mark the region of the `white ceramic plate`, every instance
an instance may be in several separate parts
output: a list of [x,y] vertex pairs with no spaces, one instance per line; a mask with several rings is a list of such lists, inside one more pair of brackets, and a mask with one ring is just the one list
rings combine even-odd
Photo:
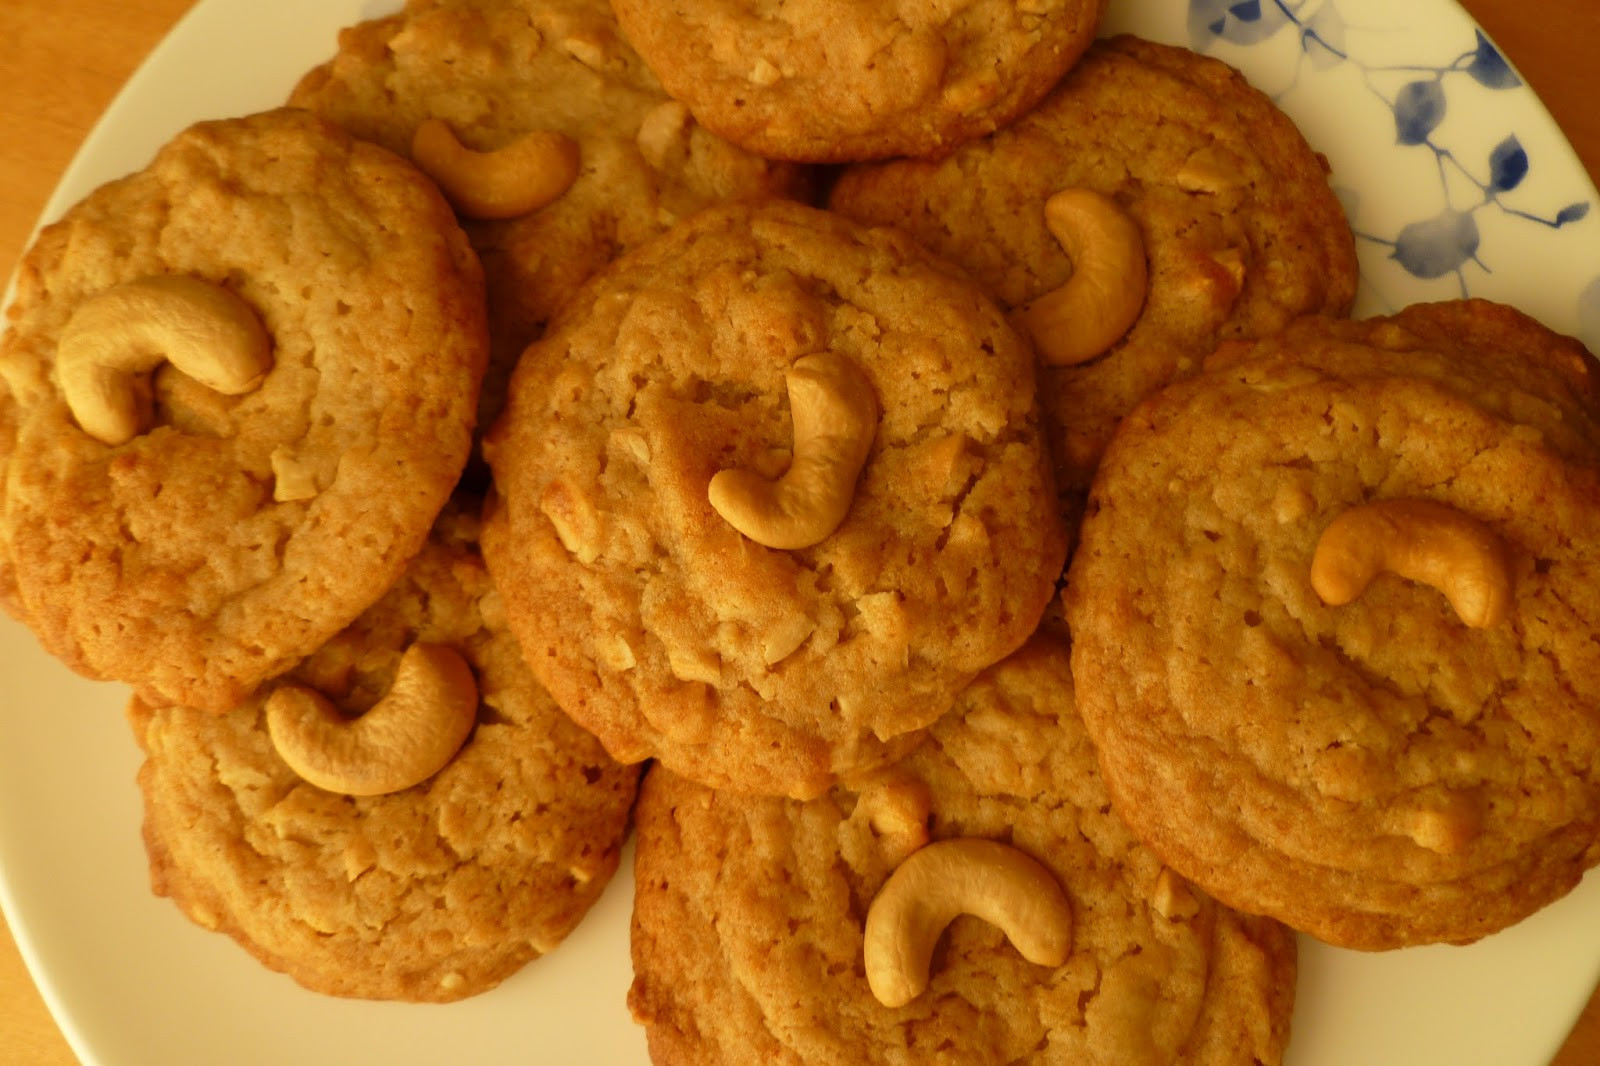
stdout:
[[[42,990],[75,1050],[88,1066],[407,1063],[645,1063],[644,1040],[623,1006],[628,983],[627,922],[632,883],[625,869],[589,918],[562,947],[483,996],[445,1007],[371,1003],[319,997],[260,967],[227,938],[202,931],[149,893],[134,776],[140,758],[122,718],[123,688],[79,680],[45,656],[27,631],[0,618],[0,677],[7,688],[0,720],[0,903]],[[1541,105],[1451,0],[1245,0],[1116,0],[1108,27],[1210,52],[1239,66],[1290,113],[1328,158],[1362,246],[1362,313],[1469,293],[1511,302],[1600,350],[1600,197]],[[1437,947],[1374,955],[1343,952],[1304,940],[1290,1066],[1428,1066],[1467,1063],[1543,1066],[1555,1051],[1600,975],[1600,877],[1591,876],[1573,894],[1514,928],[1467,948]],[[144,166],[159,145],[195,119],[242,114],[279,104],[302,72],[331,55],[338,27],[394,9],[395,0],[202,0],[144,66],[104,117],[46,208],[50,219],[103,181]]]

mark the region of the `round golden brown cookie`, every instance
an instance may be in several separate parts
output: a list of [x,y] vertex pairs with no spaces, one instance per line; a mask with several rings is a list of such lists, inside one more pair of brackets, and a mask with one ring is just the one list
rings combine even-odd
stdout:
[[[606,0],[410,0],[402,12],[345,28],[335,57],[303,76],[289,99],[397,152],[409,155],[419,126],[429,119],[444,120],[466,148],[486,153],[510,149],[528,135],[559,134],[576,147],[577,173],[553,201],[500,219],[475,218],[463,209],[463,222],[485,265],[495,356],[484,399],[485,426],[500,402],[505,377],[525,346],[586,277],[616,254],[665,229],[672,221],[716,200],[765,195],[809,196],[810,172],[753,156],[710,134],[667,94],[622,37]],[[478,167],[486,176],[493,166],[484,160]]]
[[[1108,197],[1138,225],[1147,275],[1137,319],[1106,354],[1075,365],[1046,366],[1041,373],[1041,402],[1049,425],[1060,487],[1074,516],[1114,424],[1142,397],[1168,381],[1193,373],[1220,340],[1266,335],[1301,313],[1346,314],[1355,296],[1357,269],[1352,233],[1327,180],[1327,167],[1286,116],[1230,66],[1185,50],[1121,36],[1097,43],[1046,99],[1012,126],[939,162],[903,161],[849,168],[830,193],[830,208],[862,221],[901,227],[987,285],[1025,331],[1024,310],[1069,283],[1076,266],[1046,224],[1045,202],[1061,190],[1083,188]],[[1078,257],[1084,263],[1111,263],[1105,242],[1095,240]],[[1104,294],[1126,287],[1130,274],[1100,278]],[[1035,340],[1042,356],[1051,344]]]
[[[1065,549],[1038,421],[1031,352],[982,292],[898,232],[866,228],[790,201],[714,206],[613,264],[594,279],[519,363],[505,412],[484,444],[499,495],[486,519],[484,550],[535,672],[565,710],[627,762],[654,755],[682,774],[715,786],[807,797],[844,774],[897,757],[978,671],[1023,643],[1048,601]],[[712,476],[735,468],[785,482],[808,521],[833,504],[848,508],[840,524],[811,547],[772,548],[741,533],[709,500]],[[796,376],[819,362],[843,367],[857,379],[790,402]],[[833,470],[834,486],[808,494],[806,482],[858,444],[868,448],[862,467]],[[819,412],[848,414],[862,400],[879,408],[877,419],[813,427]],[[790,415],[805,411],[798,439]]]
[[611,0],[624,31],[673,96],[684,101],[700,121],[729,140],[771,158],[823,163],[940,154],[1011,121],[1039,100],[1094,40],[1106,0],[977,0],[960,4],[875,0]]
[[1099,469],[1065,595],[1080,709],[1099,747],[1108,787],[1126,821],[1172,866],[1233,906],[1271,915],[1333,944],[1367,948],[1473,940],[1515,922],[1564,894],[1600,856],[1600,572],[1600,369],[1582,347],[1503,305],[1463,301],[1413,307],[1391,318],[1354,322],[1309,317],[1272,339],[1223,347],[1201,375],[1160,392],[1124,420]]
[[474,544],[475,522],[448,511],[421,554],[384,599],[280,681],[315,688],[348,714],[367,710],[388,693],[401,653],[415,641],[458,650],[475,675],[478,697],[477,725],[465,745],[444,768],[420,784],[390,794],[358,797],[327,792],[298,778],[277,753],[263,718],[273,685],[223,716],[135,702],[129,714],[147,758],[139,773],[153,888],[201,926],[227,933],[264,963],[316,991],[343,996],[421,1001],[455,1000],[485,990],[559,944],[595,902],[617,867],[639,771],[613,763],[594,739],[565,718],[529,674]]
[[[449,208],[429,181],[402,159],[303,112],[284,110],[196,125],[166,144],[146,169],[97,189],[42,233],[21,264],[9,331],[0,345],[0,590],[49,650],[86,675],[127,681],[149,700],[223,710],[315,649],[382,595],[420,546],[464,465],[487,347],[481,269]],[[235,338],[234,328],[263,330],[266,373],[231,396],[200,383],[210,371],[182,354],[187,336]],[[118,395],[145,401],[151,416],[125,444],[89,435],[82,420]]]
[[[1268,1066],[1282,1061],[1295,987],[1295,942],[1284,926],[1224,909],[1165,869],[1113,813],[1095,769],[1095,754],[1075,713],[1065,644],[1044,636],[979,677],[918,750],[861,792],[840,787],[809,802],[737,796],[705,789],[657,768],[646,776],[637,809],[631,1010],[645,1028],[654,1062],[672,1064],[1000,1062],[1250,1064]],[[886,1007],[872,993],[863,957],[866,916],[892,871],[928,836],[937,842],[963,837],[1003,842],[1040,861],[1066,893],[1072,916],[1070,953],[1059,967],[1027,962],[999,928],[976,917],[958,916],[939,939],[926,991],[901,1007]]]

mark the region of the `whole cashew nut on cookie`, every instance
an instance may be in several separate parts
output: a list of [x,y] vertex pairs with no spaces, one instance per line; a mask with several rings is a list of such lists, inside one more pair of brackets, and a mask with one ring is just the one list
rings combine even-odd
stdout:
[[712,507],[738,531],[760,544],[777,549],[809,548],[827,538],[841,524],[853,500],[856,482],[876,434],[879,408],[869,380],[849,359],[832,354],[816,354],[796,360],[786,375],[793,434],[791,467],[775,483],[746,468],[722,470],[712,477],[707,493]]
[[559,198],[578,177],[580,159],[577,143],[561,133],[535,129],[496,151],[480,152],[463,146],[448,122],[433,117],[420,123],[413,136],[411,154],[416,166],[433,179],[454,207],[468,217],[487,220],[512,218],[535,211]]
[[1432,586],[1444,594],[1464,624],[1474,628],[1492,627],[1508,615],[1513,584],[1503,542],[1486,524],[1448,505],[1426,499],[1394,498],[1354,506],[1341,513],[1324,529],[1314,550],[1310,572],[1311,587],[1325,603],[1336,607],[1357,599],[1371,581],[1384,571]]
[[122,283],[88,300],[77,309],[62,332],[57,349],[57,375],[64,399],[82,430],[108,445],[123,445],[147,429],[151,420],[150,390],[144,377],[165,361],[212,390],[228,395],[241,395],[257,387],[271,366],[271,340],[253,309],[234,293],[212,282],[186,275],[155,275]]
[[471,731],[477,716],[478,690],[470,667],[458,652],[448,646],[417,643],[406,649],[387,695],[358,718],[346,718],[319,693],[301,685],[284,685],[273,692],[266,705],[267,730],[281,758],[304,780],[328,791],[357,796],[373,796],[399,791],[426,780],[450,762]]
[[946,926],[959,914],[972,914],[999,927],[1026,960],[1043,966],[1060,966],[1071,951],[1072,917],[1069,900],[1051,872],[1027,854],[1007,844],[984,839],[964,838],[930,843],[908,857],[887,880],[869,907],[864,934],[864,960],[867,980],[875,998],[890,1008],[906,1005],[926,990],[934,947]]
[[1145,301],[1148,273],[1143,237],[1137,222],[1109,197],[1086,188],[1076,187],[1057,192],[1045,202],[1045,223],[1071,261],[1074,271],[1063,285],[1035,299],[1021,310],[1021,320],[1044,364],[1066,366],[1087,362],[1107,351],[1137,322]]

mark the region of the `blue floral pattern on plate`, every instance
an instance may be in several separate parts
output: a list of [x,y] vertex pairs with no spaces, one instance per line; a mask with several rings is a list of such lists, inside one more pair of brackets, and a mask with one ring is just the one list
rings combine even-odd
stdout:
[[[1357,314],[1383,313],[1412,302],[1473,295],[1507,301],[1600,349],[1600,245],[1594,233],[1597,193],[1543,107],[1492,41],[1453,3],[1441,29],[1437,13],[1385,0],[1124,0],[1107,14],[1110,31],[1123,19],[1149,37],[1151,25],[1163,27],[1159,39],[1216,56],[1234,65],[1296,120],[1313,145],[1331,159],[1334,183],[1359,241],[1363,277]],[[1417,33],[1419,22],[1436,32]]]
[[[1501,197],[1518,187],[1531,170],[1529,156],[1513,132],[1494,145],[1482,170],[1476,172],[1435,136],[1449,108],[1448,82],[1455,76],[1465,76],[1492,90],[1518,89],[1524,83],[1480,29],[1475,31],[1475,44],[1443,65],[1409,64],[1396,68],[1411,77],[1389,98],[1370,81],[1386,69],[1370,66],[1349,50],[1345,22],[1334,2],[1290,5],[1279,0],[1264,4],[1259,0],[1189,0],[1188,26],[1191,48],[1205,52],[1217,39],[1250,46],[1293,27],[1306,63],[1318,71],[1346,62],[1360,66],[1373,93],[1383,100],[1393,114],[1395,145],[1431,150],[1441,170],[1442,209],[1436,214],[1404,225],[1393,238],[1363,232],[1359,236],[1392,248],[1392,256],[1408,272],[1423,280],[1455,275],[1463,298],[1471,293],[1465,266],[1469,261],[1488,271],[1488,265],[1478,256],[1482,236],[1474,214],[1490,207],[1554,228],[1584,219],[1591,206],[1586,200],[1567,204],[1548,217],[1510,206]],[[1480,191],[1476,204],[1453,205],[1445,168],[1454,168]]]

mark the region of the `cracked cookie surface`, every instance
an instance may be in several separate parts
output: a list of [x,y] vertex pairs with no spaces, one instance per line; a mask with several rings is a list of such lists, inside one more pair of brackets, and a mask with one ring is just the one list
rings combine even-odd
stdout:
[[401,12],[344,28],[336,56],[303,76],[288,101],[333,120],[356,135],[408,156],[416,130],[426,119],[444,119],[466,147],[485,153],[503,148],[532,131],[554,131],[577,144],[580,170],[571,186],[542,208],[503,220],[462,219],[485,267],[495,359],[484,397],[484,425],[499,406],[506,376],[522,350],[588,275],[619,254],[714,200],[766,195],[809,196],[812,186],[807,170],[755,157],[708,132],[668,95],[620,33],[606,0],[411,0]]
[[899,226],[988,286],[1021,327],[1021,309],[1068,281],[1075,266],[1046,226],[1044,203],[1055,192],[1079,186],[1111,198],[1139,225],[1149,272],[1143,309],[1132,327],[1108,353],[1078,366],[1042,367],[1040,388],[1060,485],[1074,522],[1099,456],[1117,422],[1140,398],[1171,380],[1192,374],[1219,341],[1266,335],[1302,313],[1346,314],[1355,296],[1357,273],[1353,235],[1328,181],[1327,166],[1285,115],[1235,70],[1208,56],[1127,36],[1098,41],[1040,104],[1013,125],[938,162],[898,161],[848,168],[830,192],[829,207],[866,223]]
[[[626,761],[655,756],[686,775],[721,787],[813,796],[839,775],[891,760],[943,711],[973,674],[1023,643],[1046,605],[1065,549],[1037,419],[1031,352],[984,295],[899,233],[865,228],[797,203],[774,201],[711,208],[605,270],[518,365],[507,409],[485,443],[499,496],[485,520],[485,553],[534,669],[561,705]],[[740,534],[708,503],[708,482],[721,469],[739,467],[777,478],[790,464],[791,429],[784,374],[796,360],[822,351],[846,358],[866,377],[882,413],[844,522],[819,545],[790,551],[765,548]]]
[[[1367,322],[1304,319],[1274,339],[1223,346],[1202,375],[1170,387],[1135,410],[1116,434],[1096,481],[1065,595],[1080,708],[1099,747],[1109,789],[1126,819],[1168,863],[1231,905],[1274,916],[1333,944],[1370,948],[1474,940],[1517,921],[1567,892],[1600,856],[1600,531],[1600,407],[1594,358],[1511,308],[1469,300],[1420,306]],[[1485,628],[1468,628],[1439,588],[1384,572],[1346,605],[1325,605],[1311,586],[1310,562],[1323,529],[1348,508],[1379,499],[1431,500],[1485,524],[1503,544],[1513,592],[1508,618]]]
[[[808,802],[738,796],[706,789],[657,768],[646,774],[638,807],[631,1010],[646,1030],[657,1063],[1097,1063],[1274,1064],[1282,1059],[1295,986],[1295,942],[1284,926],[1229,911],[1171,875],[1110,810],[1092,747],[1074,710],[1066,646],[1043,635],[978,678],[917,750],[860,792],[841,787]],[[863,966],[863,925],[871,899],[910,850],[888,819],[873,827],[885,793],[926,788],[926,829],[933,840],[972,836],[1006,842],[1044,863],[1065,890],[1073,910],[1073,949],[1062,967],[1049,968],[1024,961],[999,930],[975,917],[957,917],[941,937],[927,990],[902,1008],[885,1008],[871,994]]]
[[[487,346],[481,269],[467,241],[436,188],[404,160],[303,112],[282,110],[193,126],[164,146],[147,168],[97,189],[44,231],[21,263],[9,331],[0,343],[0,599],[61,659],[88,676],[126,681],[150,699],[222,710],[315,649],[383,594],[421,544],[465,463]],[[224,397],[165,364],[150,379],[155,425],[124,445],[105,445],[79,429],[64,399],[57,371],[57,341],[78,307],[122,283],[153,275],[192,275],[241,297],[271,338],[272,367],[255,390]]]
[[451,510],[403,577],[379,603],[283,679],[320,691],[346,714],[357,714],[384,695],[405,647],[418,640],[459,650],[476,675],[481,702],[475,731],[450,763],[422,784],[380,797],[339,796],[301,781],[275,752],[263,718],[268,688],[223,716],[135,701],[129,715],[146,758],[139,772],[152,885],[199,925],[229,934],[258,959],[314,990],[334,995],[420,1001],[449,1001],[483,991],[559,944],[595,902],[616,869],[639,771],[610,761],[596,740],[568,720],[533,679],[504,623],[501,606],[473,541],[475,521]]
[[988,133],[1026,111],[1078,59],[1097,31],[1106,0],[965,0],[930,4],[912,0],[612,0],[625,32],[674,96],[686,102],[700,120],[734,142],[774,158],[827,162],[943,154],[963,141]]

